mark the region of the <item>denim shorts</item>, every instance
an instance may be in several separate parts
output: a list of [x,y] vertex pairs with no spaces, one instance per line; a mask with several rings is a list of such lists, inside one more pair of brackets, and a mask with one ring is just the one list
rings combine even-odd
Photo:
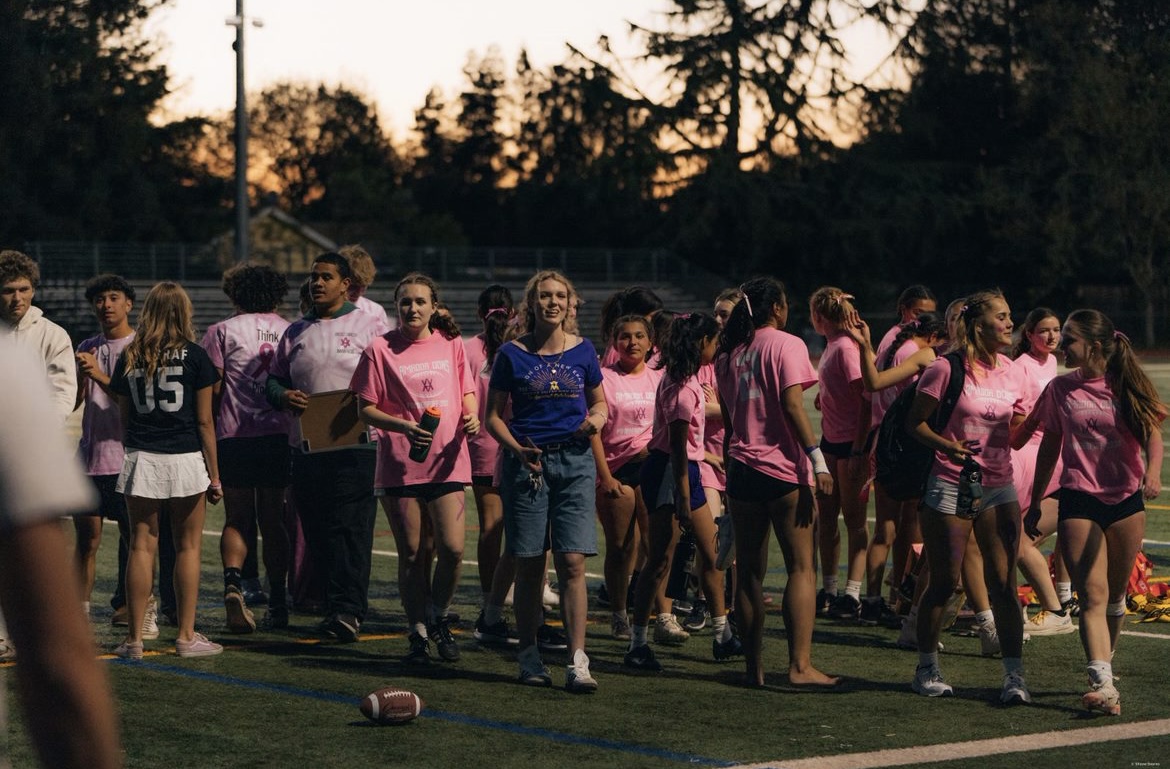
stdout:
[[[946,515],[955,515],[957,510],[958,490],[958,483],[942,480],[937,476],[931,475],[928,481],[926,489],[921,500],[922,504]],[[982,509],[989,509],[1006,503],[1018,502],[1017,492],[1013,483],[1005,486],[995,487],[983,486]]]
[[500,471],[500,493],[503,504],[506,547],[507,553],[518,557],[533,557],[541,555],[550,548],[555,552],[597,555],[598,549],[595,510],[596,469],[592,449],[588,443],[580,442],[545,449],[540,458],[542,470],[539,483],[533,483],[530,469],[511,451],[503,452]]

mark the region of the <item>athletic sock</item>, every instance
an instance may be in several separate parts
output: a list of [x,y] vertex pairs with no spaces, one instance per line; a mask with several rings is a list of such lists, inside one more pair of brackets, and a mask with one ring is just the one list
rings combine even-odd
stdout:
[[728,641],[733,635],[726,615],[715,617],[712,618],[712,623],[716,638],[721,643]]
[[648,625],[633,625],[631,628],[631,635],[630,650],[633,650],[648,643],[647,639],[648,635]]
[[419,635],[423,638],[429,638],[426,623],[414,623],[413,628],[415,633]]
[[986,625],[989,623],[994,623],[994,613],[990,610],[976,612],[975,617],[976,623],[980,625]]
[[1093,686],[1103,686],[1112,683],[1113,678],[1111,661],[1093,660],[1088,663],[1087,668],[1088,674],[1090,681]]
[[831,596],[835,596],[837,594],[838,586],[838,579],[836,575],[829,576],[828,574],[823,577],[823,590]]
[[1059,601],[1064,604],[1071,600],[1073,596],[1071,582],[1056,582],[1055,585],[1058,595]]
[[925,653],[920,652],[918,666],[920,668],[938,668],[938,652],[933,650],[933,652]]
[[1016,657],[1004,657],[1002,660],[1002,664],[1005,674],[1015,672],[1022,672],[1023,668],[1022,662],[1022,658]]
[[860,601],[860,593],[862,584],[860,580],[847,580],[846,583],[845,594],[854,598]]
[[223,571],[225,591],[229,588],[234,588],[242,592],[242,578],[241,569],[233,567],[225,567]]

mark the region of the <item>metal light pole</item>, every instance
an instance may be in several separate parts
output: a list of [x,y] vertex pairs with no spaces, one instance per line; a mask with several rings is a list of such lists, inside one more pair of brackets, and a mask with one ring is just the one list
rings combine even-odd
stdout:
[[[236,142],[235,163],[236,185],[235,205],[236,211],[235,256],[237,262],[244,262],[248,256],[248,241],[249,211],[246,173],[248,164],[247,145],[248,132],[246,102],[244,68],[244,32],[247,21],[244,11],[244,0],[236,0],[236,15],[227,19],[224,24],[236,27],[236,38],[233,46],[236,54],[236,115],[235,128]],[[261,19],[251,19],[251,25],[258,28],[264,26]]]

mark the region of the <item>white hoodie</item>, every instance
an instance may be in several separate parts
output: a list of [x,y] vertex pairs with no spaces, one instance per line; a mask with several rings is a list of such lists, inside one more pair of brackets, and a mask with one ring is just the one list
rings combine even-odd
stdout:
[[16,326],[0,321],[0,336],[36,353],[45,363],[46,376],[51,387],[52,400],[62,420],[67,419],[74,409],[77,387],[76,366],[71,339],[64,329],[46,318],[40,308],[32,305]]

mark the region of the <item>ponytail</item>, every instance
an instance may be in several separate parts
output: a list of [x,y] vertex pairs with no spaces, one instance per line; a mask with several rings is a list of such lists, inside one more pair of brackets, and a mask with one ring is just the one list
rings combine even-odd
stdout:
[[784,284],[774,278],[765,276],[751,279],[739,287],[743,298],[736,304],[727,320],[719,342],[718,357],[729,356],[737,347],[750,344],[754,337],[755,330],[766,325],[772,316],[772,307],[776,305],[787,305],[787,299]]
[[478,296],[477,305],[477,313],[482,322],[484,345],[486,358],[485,367],[490,370],[499,349],[509,337],[513,326],[511,322],[515,314],[514,302],[510,291],[502,285],[494,284],[484,289]]
[[664,370],[675,382],[681,382],[694,376],[701,366],[702,340],[715,338],[719,332],[718,322],[711,315],[699,312],[676,315],[670,326],[665,339],[659,350],[659,356],[656,367]]
[[899,332],[894,338],[885,352],[878,366],[879,370],[888,369],[892,364],[897,351],[907,341],[912,338],[928,338],[932,336],[946,337],[946,324],[943,318],[933,313],[921,313],[917,319],[902,326]]

